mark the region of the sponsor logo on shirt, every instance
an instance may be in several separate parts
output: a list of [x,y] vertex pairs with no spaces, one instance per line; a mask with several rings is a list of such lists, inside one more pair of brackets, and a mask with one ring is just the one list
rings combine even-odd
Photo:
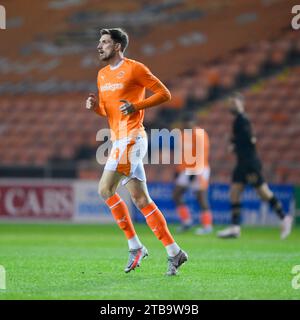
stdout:
[[101,93],[102,92],[109,91],[113,91],[113,92],[117,90],[120,90],[124,88],[124,84],[122,83],[107,83],[102,86],[100,86]]

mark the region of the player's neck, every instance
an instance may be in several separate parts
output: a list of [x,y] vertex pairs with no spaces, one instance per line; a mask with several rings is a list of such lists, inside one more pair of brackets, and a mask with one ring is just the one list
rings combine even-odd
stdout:
[[117,55],[113,57],[112,57],[109,62],[110,67],[113,69],[119,66],[123,60],[124,59],[123,55]]

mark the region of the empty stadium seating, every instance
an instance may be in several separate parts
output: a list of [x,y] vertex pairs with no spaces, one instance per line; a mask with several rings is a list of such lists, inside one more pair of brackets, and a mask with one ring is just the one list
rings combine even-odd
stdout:
[[[231,65],[221,65],[217,71],[220,83],[226,88],[232,88],[240,67],[250,76],[256,75],[269,50],[268,41],[281,35],[283,29],[290,25],[290,10],[293,0],[261,1],[240,0],[232,1],[187,1],[129,1],[113,2],[89,0],[72,2],[67,2],[31,0],[29,7],[25,2],[6,2],[6,7],[12,19],[18,19],[20,23],[10,27],[5,33],[1,33],[1,41],[6,45],[0,47],[0,93],[59,92],[63,90],[69,92],[83,92],[93,87],[96,71],[99,67],[96,50],[99,29],[108,26],[121,26],[129,31],[131,40],[128,55],[143,61],[161,78],[166,81],[180,76],[189,70],[193,70],[199,65],[217,59],[221,59],[232,51],[243,48],[250,43],[262,42],[259,49],[255,48],[240,60],[238,55]],[[283,39],[277,45],[271,56],[273,63],[278,64],[283,62],[291,45],[288,39]],[[254,14],[254,20],[247,20],[247,14]],[[198,91],[199,97],[203,94]]]
[[[222,99],[203,110],[203,104],[214,98],[227,94],[246,83],[248,88],[244,89],[249,117],[253,121],[254,131],[258,139],[258,151],[263,160],[268,181],[300,183],[299,102],[300,68],[294,66],[271,76],[269,70],[278,70],[295,56],[300,57],[300,33],[282,30],[289,25],[289,14],[282,16],[282,10],[290,5],[291,1],[277,1],[272,4],[246,0],[228,2],[194,1],[171,1],[163,4],[159,1],[124,1],[117,6],[112,2],[102,2],[90,0],[74,5],[70,2],[41,1],[33,0],[32,7],[20,4],[17,11],[12,3],[6,7],[17,16],[24,17],[21,21],[24,32],[20,33],[17,27],[4,35],[4,42],[9,44],[0,48],[0,166],[46,166],[49,161],[77,161],[79,178],[89,178],[99,176],[99,171],[94,155],[99,143],[95,139],[97,130],[106,126],[106,120],[85,109],[85,99],[89,89],[95,90],[95,80],[98,63],[95,57],[94,36],[83,32],[81,19],[85,19],[83,28],[94,28],[97,24],[97,17],[105,12],[112,19],[116,19],[118,12],[124,12],[131,18],[142,12],[147,17],[160,14],[163,24],[159,25],[147,20],[151,28],[145,28],[145,33],[141,33],[139,28],[129,27],[132,38],[129,55],[142,60],[167,83],[172,92],[173,100],[160,108],[153,108],[146,111],[145,124],[148,129],[159,123],[176,128],[177,115],[186,111],[196,112],[201,126],[207,130],[211,138],[212,181],[228,182],[234,159],[227,151],[227,140],[230,135],[230,116],[225,107]],[[172,181],[174,166],[147,166],[149,180]],[[244,22],[244,13],[250,12],[255,2],[257,17],[267,10],[266,21],[272,21],[272,28],[263,28],[264,21]],[[37,17],[41,11],[39,31],[26,17]],[[164,117],[160,110],[164,110],[164,115],[172,115],[175,123]],[[144,45],[151,45],[153,49],[143,52]],[[169,13],[173,13],[177,20],[171,22]],[[94,151],[89,158],[86,148]],[[72,93],[59,95],[60,90]],[[162,45],[161,38],[169,40]],[[255,84],[250,88],[248,80]],[[237,29],[237,23],[244,26]],[[212,19],[217,22],[212,26]],[[193,15],[193,9],[198,16]]]
[[[300,146],[299,139],[300,129],[299,125],[300,115],[300,105],[296,98],[298,94],[296,87],[300,85],[300,67],[296,67],[288,71],[288,76],[282,77],[280,75],[265,81],[258,92],[254,89],[245,89],[244,92],[246,99],[246,109],[253,126],[253,130],[257,137],[257,142],[258,152],[263,161],[265,173],[267,174],[267,179],[272,182],[291,183],[300,183],[299,165],[300,161]],[[223,138],[229,135],[231,129],[229,115],[223,102],[211,106],[208,113],[199,115],[199,122],[208,132],[211,138],[211,151],[212,177],[214,181],[223,181],[225,176],[224,172],[232,170],[234,163],[234,158],[229,157],[227,163],[225,153],[227,141]],[[229,182],[229,176],[227,176],[227,182]]]

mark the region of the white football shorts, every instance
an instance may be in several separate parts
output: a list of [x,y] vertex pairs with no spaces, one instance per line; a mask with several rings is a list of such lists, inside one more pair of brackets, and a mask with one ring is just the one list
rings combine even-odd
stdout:
[[141,181],[146,181],[146,177],[143,163],[143,159],[147,152],[148,142],[146,136],[139,135],[135,137],[128,137],[113,141],[111,152],[103,170],[116,171],[124,175],[125,177],[122,181],[122,185],[124,185],[133,178],[137,178]]
[[191,188],[191,190],[196,191],[207,190],[207,189],[209,185],[210,172],[210,168],[209,167],[205,167],[201,172],[201,173],[194,176],[188,175],[184,171],[180,172],[175,181],[175,185],[188,188]]

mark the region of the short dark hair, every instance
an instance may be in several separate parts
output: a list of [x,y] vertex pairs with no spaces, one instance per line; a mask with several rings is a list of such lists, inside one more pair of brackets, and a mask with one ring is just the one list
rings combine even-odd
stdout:
[[129,40],[128,34],[122,29],[120,28],[112,28],[110,29],[101,29],[100,32],[100,36],[107,34],[110,35],[113,41],[121,44],[121,51],[124,52],[128,46]]

